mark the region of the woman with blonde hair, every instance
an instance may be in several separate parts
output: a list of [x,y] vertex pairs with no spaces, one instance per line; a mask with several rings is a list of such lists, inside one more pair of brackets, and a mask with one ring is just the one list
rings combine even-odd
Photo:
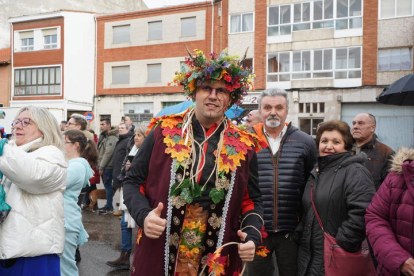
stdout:
[[11,206],[11,211],[0,225],[0,275],[28,275],[51,276],[60,275],[60,260],[59,255],[63,252],[65,231],[64,227],[63,194],[66,186],[67,166],[63,152],[64,145],[58,123],[54,116],[47,110],[40,107],[28,106],[20,109],[12,125],[14,139],[8,143],[2,139],[0,146],[0,171],[5,175],[2,184],[6,194],[6,203]]

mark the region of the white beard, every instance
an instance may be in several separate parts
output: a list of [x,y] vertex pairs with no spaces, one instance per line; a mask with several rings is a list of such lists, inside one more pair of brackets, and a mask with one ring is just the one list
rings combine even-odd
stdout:
[[276,128],[280,126],[280,118],[278,116],[274,116],[270,117],[270,115],[266,120],[265,124],[270,128]]

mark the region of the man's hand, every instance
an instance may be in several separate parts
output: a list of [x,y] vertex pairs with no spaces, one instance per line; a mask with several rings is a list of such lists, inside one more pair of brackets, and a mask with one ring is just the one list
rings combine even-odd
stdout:
[[[240,257],[243,262],[249,262],[253,260],[254,259],[255,249],[255,245],[253,241],[249,241],[246,243],[240,243],[238,246],[238,252]],[[238,230],[237,235],[240,237],[241,241],[245,241],[246,237],[247,237],[247,233],[243,232],[240,230]]]
[[125,170],[128,171],[131,165],[131,163],[128,159],[127,163],[126,161]]
[[412,258],[408,258],[401,267],[400,269],[402,274],[408,276],[414,276],[414,259]]
[[103,174],[103,170],[99,170],[99,175],[102,176]]
[[144,221],[144,232],[147,237],[152,239],[156,239],[160,237],[164,231],[167,223],[166,219],[164,219],[160,218],[162,210],[163,210],[163,203],[160,202],[157,207],[150,212],[147,216]]

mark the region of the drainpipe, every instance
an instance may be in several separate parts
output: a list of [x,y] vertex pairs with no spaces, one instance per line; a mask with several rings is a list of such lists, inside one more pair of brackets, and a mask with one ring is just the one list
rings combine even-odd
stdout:
[[211,0],[212,11],[211,30],[211,53],[215,52],[214,51],[214,0]]
[[10,24],[11,36],[11,40],[10,38],[11,44],[10,48],[11,54],[11,64],[10,68],[11,72],[11,81],[9,86],[10,90],[9,94],[10,98],[8,105],[10,108],[10,102],[11,102],[13,98],[14,88],[14,49],[14,32],[13,25],[12,23],[8,23]]
[[[97,120],[98,120],[97,115],[97,102],[96,104],[97,99],[96,94],[97,94],[96,90],[97,84],[96,85],[97,79],[97,46],[98,48],[97,41],[97,22],[96,15],[94,15],[95,27],[95,50],[94,57],[95,55],[94,70],[94,89],[93,102],[92,111],[95,115],[95,119]],[[94,120],[93,124],[95,125],[95,122],[97,121]]]

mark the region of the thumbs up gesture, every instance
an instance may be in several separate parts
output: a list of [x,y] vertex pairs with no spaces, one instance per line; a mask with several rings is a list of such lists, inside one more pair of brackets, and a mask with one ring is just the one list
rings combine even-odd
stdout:
[[[240,257],[243,262],[248,262],[253,261],[255,252],[255,245],[253,241],[249,241],[245,243],[239,243],[238,248],[238,252]],[[240,230],[238,230],[237,234],[242,242],[245,241],[246,237],[247,237],[247,233],[243,232]]]
[[147,237],[152,239],[156,239],[160,237],[164,231],[167,223],[166,219],[162,219],[160,216],[163,209],[164,208],[163,203],[160,202],[157,207],[150,212],[147,216],[144,221],[144,232]]

